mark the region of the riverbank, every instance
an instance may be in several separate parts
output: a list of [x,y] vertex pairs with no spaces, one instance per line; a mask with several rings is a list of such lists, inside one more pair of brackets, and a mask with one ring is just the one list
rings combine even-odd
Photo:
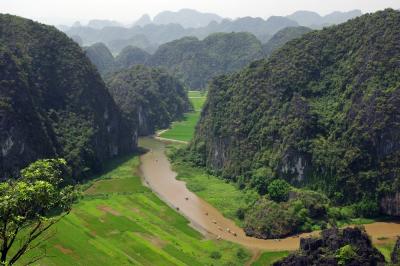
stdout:
[[[141,140],[141,144],[151,151],[141,157],[141,169],[145,180],[154,191],[165,201],[171,206],[175,208],[179,208],[179,212],[189,219],[193,227],[197,228],[201,232],[205,232],[215,238],[220,238],[240,244],[250,249],[267,250],[296,250],[299,246],[299,238],[318,234],[318,232],[308,233],[279,240],[264,240],[247,237],[241,228],[236,225],[232,220],[226,218],[213,206],[198,196],[187,188],[185,183],[176,179],[176,173],[171,170],[171,166],[165,154],[165,144],[153,139],[147,138]],[[367,232],[371,237],[374,243],[378,244],[394,240],[400,232],[400,224],[395,222],[378,222],[365,225]],[[227,231],[228,227],[231,232],[233,231],[236,235]]]

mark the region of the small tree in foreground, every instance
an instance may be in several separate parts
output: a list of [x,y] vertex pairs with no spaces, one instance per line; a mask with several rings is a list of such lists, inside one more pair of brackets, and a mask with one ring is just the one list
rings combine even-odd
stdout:
[[[77,194],[72,186],[62,186],[64,173],[65,175],[66,163],[64,159],[49,159],[47,160],[39,160],[21,171],[21,178],[17,179],[11,179],[4,182],[0,183],[0,253],[1,251],[0,265],[13,265],[27,252],[39,246],[41,237],[50,227],[56,223],[70,211],[73,203],[77,199]],[[30,263],[36,261],[43,256],[40,256],[33,259]]]

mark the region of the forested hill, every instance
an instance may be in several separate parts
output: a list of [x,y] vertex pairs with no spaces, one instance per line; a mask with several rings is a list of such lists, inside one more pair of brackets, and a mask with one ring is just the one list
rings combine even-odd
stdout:
[[96,43],[89,47],[84,48],[84,50],[87,56],[90,60],[97,68],[100,74],[104,75],[105,74],[113,70],[114,68],[114,58],[113,56],[107,47],[102,43]]
[[111,53],[109,52],[104,44],[96,44],[86,49],[87,55],[103,75],[140,64],[155,67],[161,67],[167,69],[169,73],[180,79],[186,85],[192,89],[204,89],[211,78],[221,74],[232,72],[240,69],[246,66],[252,61],[260,59],[264,57],[263,48],[261,43],[253,34],[241,32],[243,33],[221,33],[213,34],[201,41],[195,37],[187,37],[164,44],[152,55],[137,47],[128,46],[114,59],[110,57]]
[[180,81],[173,77],[163,70],[155,68],[150,68],[143,66],[135,66],[135,67],[117,72],[107,77],[106,81],[109,91],[124,114],[133,125],[139,124],[139,135],[145,135],[154,134],[156,129],[160,129],[167,128],[172,121],[183,118],[183,114],[191,108],[188,98],[186,89]]
[[322,190],[336,203],[343,204],[362,201],[368,204],[375,204],[379,199],[382,213],[400,215],[398,205],[400,178],[400,71],[400,12],[389,9],[372,14],[368,14],[339,25],[312,32],[288,43],[266,60],[255,62],[241,72],[231,75],[224,75],[214,79],[209,88],[208,97],[191,147],[193,160],[214,170],[224,177],[250,183],[254,178],[267,184],[277,177],[283,178],[294,184]]
[[149,64],[153,66],[159,66],[167,68],[171,73],[180,78],[192,89],[200,89],[204,88],[210,79],[216,75],[230,72],[241,69],[254,60],[263,58],[262,45],[253,34],[244,33],[223,33],[213,34],[201,41],[194,37],[188,37],[162,45],[151,58]]
[[102,162],[116,155],[132,151],[136,145],[136,129],[125,124],[119,111],[98,73],[77,44],[64,34],[54,28],[12,15],[0,15],[0,144],[1,148],[0,159],[0,172],[2,178],[7,177],[38,158],[59,157],[65,158],[75,171],[76,176],[83,177],[87,172],[99,170]]

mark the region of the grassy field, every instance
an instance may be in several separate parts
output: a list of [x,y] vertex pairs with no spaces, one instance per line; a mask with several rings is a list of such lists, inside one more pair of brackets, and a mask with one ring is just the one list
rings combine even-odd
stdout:
[[190,91],[188,96],[194,108],[194,111],[186,114],[185,113],[184,120],[172,123],[171,128],[160,135],[160,137],[177,140],[184,141],[190,141],[194,135],[195,127],[200,117],[202,107],[204,103],[206,98],[206,94],[198,91]]
[[395,240],[382,239],[380,243],[375,244],[375,247],[384,255],[387,262],[390,262],[391,260],[391,254],[395,245]]
[[91,186],[85,190],[83,198],[73,208],[71,213],[57,224],[53,230],[54,236],[42,244],[39,249],[30,253],[25,259],[37,255],[41,250],[46,250],[46,257],[34,265],[164,265],[244,265],[250,258],[249,252],[239,246],[229,242],[213,240],[206,240],[196,231],[189,226],[187,220],[165,204],[147,188],[142,185],[139,177],[135,174],[139,163],[138,156],[131,156],[114,162],[108,172],[92,182]]
[[258,260],[251,264],[251,266],[269,266],[271,265],[278,260],[288,255],[290,253],[287,251],[279,251],[275,252],[266,252],[262,253]]

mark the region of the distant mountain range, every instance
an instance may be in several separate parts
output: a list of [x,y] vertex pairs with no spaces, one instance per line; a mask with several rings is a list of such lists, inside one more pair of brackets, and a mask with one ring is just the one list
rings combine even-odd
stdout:
[[235,19],[235,20],[223,18],[215,14],[207,13],[203,13],[193,10],[185,9],[175,12],[169,11],[161,12],[152,19],[149,15],[144,15],[138,20],[130,26],[124,26],[116,21],[100,20],[93,20],[84,26],[77,22],[71,27],[59,26],[59,28],[75,39],[80,41],[81,45],[87,46],[100,42],[105,43],[112,53],[117,54],[125,47],[131,45],[145,50],[150,53],[156,52],[157,47],[165,43],[185,37],[192,36],[203,39],[213,33],[222,32],[228,33],[233,32],[248,32],[254,34],[262,43],[266,43],[272,36],[280,30],[287,27],[305,26],[311,28],[317,29],[327,26],[344,22],[350,19],[361,15],[361,10],[356,10],[345,12],[334,12],[325,16],[321,16],[315,12],[305,11],[298,11],[286,17],[280,16],[272,16],[267,19],[250,17],[244,17]]
[[309,27],[316,29],[335,24],[339,24],[347,21],[348,20],[362,15],[362,12],[359,10],[354,10],[347,12],[340,12],[336,11],[325,16],[322,16],[315,12],[307,11],[298,11],[286,17],[297,22],[299,25]]
[[179,24],[186,28],[192,28],[205,27],[210,23],[214,21],[218,23],[224,19],[217,14],[209,13],[202,13],[195,10],[189,9],[183,9],[176,12],[169,11],[165,11],[160,13],[154,17],[153,22],[155,24],[159,24],[164,25],[173,23],[174,24]]
[[155,67],[162,67],[168,70],[168,72],[178,78],[190,88],[200,90],[204,88],[210,80],[217,75],[230,73],[240,69],[249,64],[250,62],[270,56],[273,52],[291,40],[299,37],[308,32],[313,31],[309,28],[300,26],[301,27],[288,27],[281,30],[274,35],[268,42],[263,45],[253,34],[244,32],[236,33],[215,33],[210,35],[203,40],[193,37],[186,37],[161,45],[153,55],[139,48],[132,46],[127,46],[114,58],[112,54],[106,46],[102,43],[96,43],[89,47],[84,47],[86,54],[102,75],[107,76],[111,73],[137,65],[145,65]]

